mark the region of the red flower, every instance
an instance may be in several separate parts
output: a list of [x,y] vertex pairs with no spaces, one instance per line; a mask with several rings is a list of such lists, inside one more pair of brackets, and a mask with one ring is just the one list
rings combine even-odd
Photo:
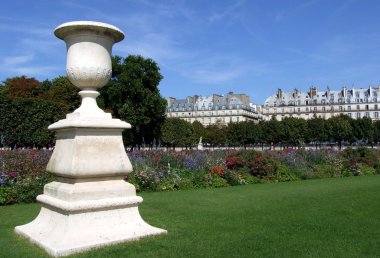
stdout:
[[223,173],[224,169],[224,168],[219,166],[215,166],[211,168],[210,171],[211,175],[218,174],[216,175],[221,175]]

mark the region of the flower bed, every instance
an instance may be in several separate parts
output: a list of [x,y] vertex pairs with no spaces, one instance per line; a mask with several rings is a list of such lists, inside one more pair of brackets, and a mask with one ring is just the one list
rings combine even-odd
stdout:
[[52,152],[48,150],[37,150],[30,149],[26,150],[0,150],[0,205],[24,202],[26,203],[30,202],[34,202],[37,195],[43,193],[43,186],[52,180],[53,176],[45,170],[47,164],[51,156]]
[[[194,150],[175,152],[158,150],[150,151],[133,151],[128,154],[134,169],[132,173],[125,176],[125,180],[135,185],[138,191],[170,191],[184,189],[215,187],[271,182],[280,182],[320,178],[368,175],[380,173],[380,150],[364,148],[359,148],[340,151],[327,149],[323,150],[302,150],[286,149],[282,151],[265,151],[261,152],[250,150],[236,150],[198,151]],[[53,180],[53,176],[44,170],[51,155],[51,151],[45,150],[8,150],[0,152],[0,205],[10,204],[22,202],[33,202],[38,194],[42,193],[44,184]]]

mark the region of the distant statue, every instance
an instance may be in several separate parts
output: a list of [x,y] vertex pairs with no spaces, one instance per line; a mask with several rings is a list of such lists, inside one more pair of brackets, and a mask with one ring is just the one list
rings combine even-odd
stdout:
[[197,149],[199,150],[203,150],[202,136],[201,136],[199,141]]

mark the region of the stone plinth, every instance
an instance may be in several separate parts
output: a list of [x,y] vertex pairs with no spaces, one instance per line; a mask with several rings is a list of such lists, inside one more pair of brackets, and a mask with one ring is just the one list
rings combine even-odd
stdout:
[[[35,220],[28,224],[16,227],[16,232],[25,236],[42,247],[50,254],[54,256],[62,256],[103,246],[138,239],[142,237],[166,233],[166,230],[150,226],[141,217],[138,210],[138,205],[144,200],[136,195],[135,187],[122,179],[124,175],[132,171],[132,167],[124,149],[122,138],[122,131],[130,125],[117,119],[76,118],[78,119],[65,119],[53,124],[48,128],[56,130],[57,139],[56,146],[48,165],[47,169],[58,176],[56,181],[45,185],[43,195],[39,195],[37,199],[42,205],[41,211]],[[72,113],[69,117],[75,117]]]
[[111,76],[111,50],[112,44],[123,39],[124,35],[120,30],[113,26],[106,24],[94,22],[71,22],[58,27],[55,32],[58,37],[66,41],[68,48],[67,70],[68,76],[72,83],[81,89],[82,104],[79,108],[62,120],[50,125],[49,129],[55,131],[57,140],[53,154],[46,169],[57,176],[57,181],[45,185],[43,194],[36,198],[42,205],[40,213],[31,223],[15,227],[16,232],[26,237],[43,248],[50,254],[54,256],[63,256],[107,245],[138,239],[142,237],[166,233],[166,230],[151,226],[142,219],[138,210],[138,205],[144,200],[136,195],[135,187],[124,181],[123,177],[132,171],[132,166],[125,151],[122,138],[122,131],[131,127],[129,124],[118,119],[113,119],[110,114],[104,112],[96,105],[96,97],[100,94],[95,90],[105,85]]

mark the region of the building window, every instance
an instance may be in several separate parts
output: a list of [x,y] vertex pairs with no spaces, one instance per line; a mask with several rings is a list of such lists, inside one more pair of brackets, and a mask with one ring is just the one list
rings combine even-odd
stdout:
[[375,104],[374,106],[374,110],[375,108],[377,111],[378,107],[378,104]]
[[317,107],[314,107],[314,111],[317,111]]
[[361,113],[357,112],[356,114],[356,118],[361,118]]
[[366,112],[365,117],[370,118],[370,113],[368,112]]
[[369,110],[369,105],[365,105],[365,109],[368,110]]
[[352,118],[351,117],[351,113],[348,113],[348,117]]
[[378,112],[374,112],[375,114],[375,118],[379,118],[379,116]]
[[351,106],[349,106],[347,107],[348,111],[351,111]]
[[322,99],[321,103],[324,104],[326,104],[326,100],[324,99]]
[[326,111],[326,108],[324,107],[322,107],[322,111]]
[[339,106],[339,111],[342,111],[343,110],[342,106]]
[[331,106],[330,109],[332,111],[334,111],[334,106]]
[[360,110],[360,105],[357,105],[356,108],[358,110]]
[[307,106],[306,111],[307,112],[309,112],[309,108]]

